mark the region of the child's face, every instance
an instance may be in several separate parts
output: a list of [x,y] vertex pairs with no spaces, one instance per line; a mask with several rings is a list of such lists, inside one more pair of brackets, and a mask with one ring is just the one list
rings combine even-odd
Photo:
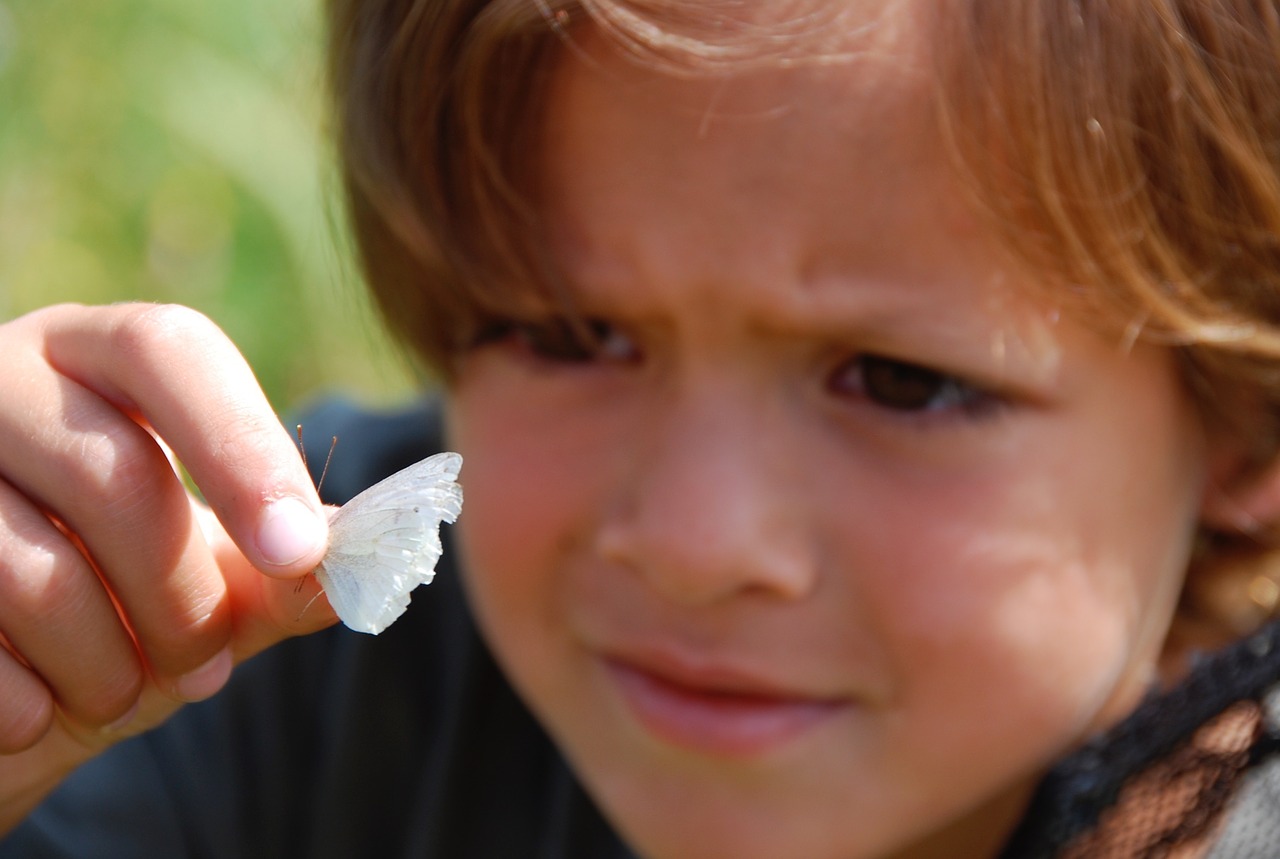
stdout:
[[502,664],[616,824],[646,854],[667,857],[982,855],[1012,826],[1033,782],[1056,756],[1132,707],[1152,680],[1197,522],[1209,451],[1166,352],[1142,346],[1125,351],[1055,311],[977,228],[949,175],[920,77],[902,71],[903,58],[690,82],[639,71],[598,52],[597,65],[565,61],[550,95],[542,174],[553,249],[605,340],[595,356],[580,355],[537,327],[478,348],[465,359],[453,397],[454,440],[467,458],[463,537],[475,610]]

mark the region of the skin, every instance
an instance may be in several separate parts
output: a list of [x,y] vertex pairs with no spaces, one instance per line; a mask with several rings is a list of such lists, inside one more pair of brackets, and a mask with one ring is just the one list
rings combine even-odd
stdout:
[[551,247],[600,339],[594,350],[568,348],[551,315],[525,315],[465,354],[451,398],[453,439],[468,461],[462,533],[473,605],[499,660],[618,827],[649,857],[840,857],[992,855],[1015,823],[1036,779],[1056,757],[1129,711],[1155,678],[1216,452],[1188,404],[1169,352],[1141,345],[1125,350],[1058,312],[1040,283],[1014,267],[968,215],[939,148],[924,76],[909,74],[922,40],[902,25],[869,57],[834,66],[746,72],[709,79],[675,78],[627,64],[591,35],[555,71],[538,171]]

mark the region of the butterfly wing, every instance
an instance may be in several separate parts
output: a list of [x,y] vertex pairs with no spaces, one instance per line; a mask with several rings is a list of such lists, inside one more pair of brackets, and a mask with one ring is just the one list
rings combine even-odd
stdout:
[[439,523],[455,521],[461,510],[462,491],[456,480],[463,460],[457,453],[442,453],[431,456],[391,476],[354,497],[336,513],[330,522],[329,550],[314,572],[335,612],[346,625],[356,631],[378,634],[405,611],[413,588],[431,581],[441,552]]

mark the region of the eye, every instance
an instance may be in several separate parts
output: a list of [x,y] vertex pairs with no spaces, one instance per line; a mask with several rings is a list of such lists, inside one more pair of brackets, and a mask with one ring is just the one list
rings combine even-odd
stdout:
[[955,409],[970,413],[983,413],[1000,403],[998,398],[955,376],[919,365],[873,355],[862,355],[843,364],[832,374],[829,384],[837,393],[856,396],[886,409],[903,412],[938,412]]
[[477,338],[477,346],[506,341],[521,348],[537,359],[551,362],[576,364],[597,361],[629,361],[637,357],[638,352],[633,342],[615,326],[603,320],[594,318],[578,319],[554,317],[538,321],[516,320],[501,321],[490,326]]

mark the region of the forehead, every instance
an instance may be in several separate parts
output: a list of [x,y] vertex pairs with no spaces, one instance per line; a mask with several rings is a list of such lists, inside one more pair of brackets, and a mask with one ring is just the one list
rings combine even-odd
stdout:
[[[707,277],[730,278],[736,260],[756,266],[789,261],[819,279],[824,267],[840,268],[852,258],[871,275],[879,264],[894,275],[917,254],[902,246],[914,237],[943,234],[958,246],[974,244],[975,222],[953,176],[937,124],[923,27],[896,15],[853,22],[839,52],[828,52],[811,62],[746,61],[723,68],[677,71],[651,60],[639,61],[596,32],[580,33],[555,67],[548,93],[536,171],[553,250],[582,264],[644,258],[649,266],[668,258],[703,265]],[[646,280],[662,280],[663,271],[648,271]]]
[[[645,54],[625,48],[593,27],[576,31],[554,68],[543,124],[543,168],[557,175],[557,167],[583,167],[575,158],[595,152],[606,159],[612,151],[627,148],[633,170],[655,173],[676,154],[682,157],[715,156],[725,149],[771,155],[761,165],[803,167],[795,156],[820,154],[880,163],[886,169],[897,169],[936,154],[937,130],[932,107],[932,83],[922,26],[906,15],[885,13],[867,17],[841,16],[847,31],[839,41],[826,40],[806,56],[774,55],[765,48],[722,62],[702,64],[661,53]],[[798,36],[793,53],[810,42]]]

